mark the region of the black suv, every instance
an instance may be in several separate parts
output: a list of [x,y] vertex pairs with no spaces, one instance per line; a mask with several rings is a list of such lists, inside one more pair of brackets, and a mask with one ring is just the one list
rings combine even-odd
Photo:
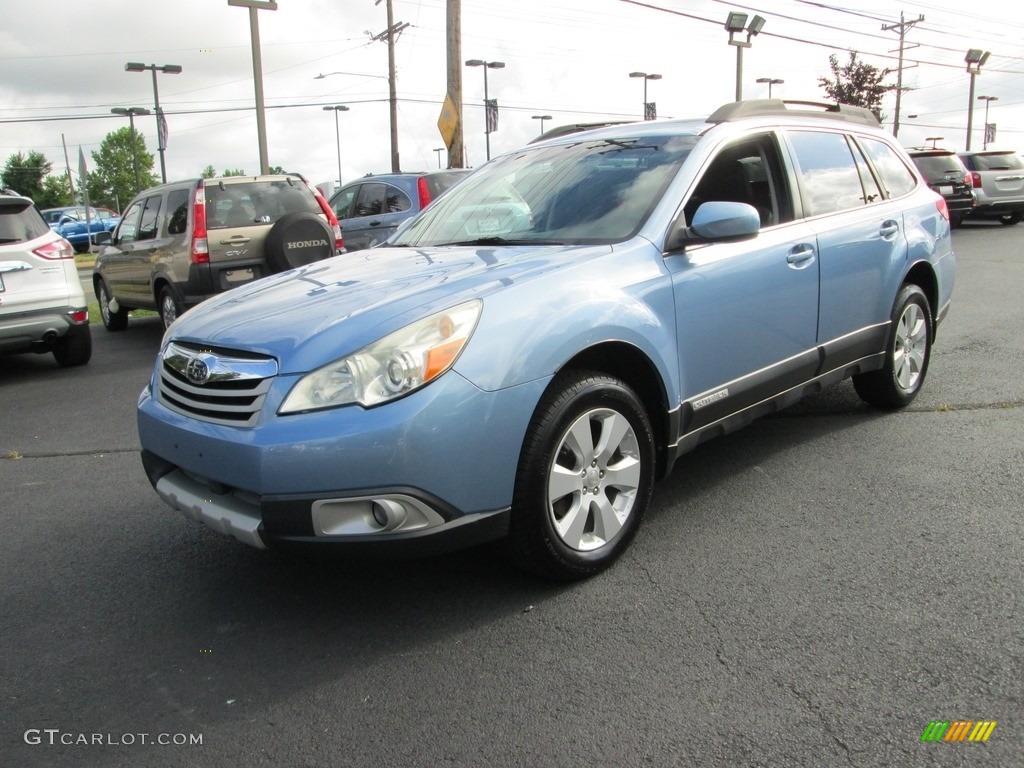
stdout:
[[950,223],[953,228],[959,226],[965,216],[975,208],[976,199],[970,174],[956,153],[950,150],[931,148],[908,149],[909,155],[929,186],[945,199],[950,216]]

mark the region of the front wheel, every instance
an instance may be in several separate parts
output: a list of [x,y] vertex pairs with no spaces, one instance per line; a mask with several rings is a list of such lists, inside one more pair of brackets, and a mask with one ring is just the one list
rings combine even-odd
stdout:
[[170,287],[165,285],[160,292],[159,303],[159,312],[164,329],[167,329],[184,311],[181,304]]
[[508,545],[513,559],[525,568],[546,577],[566,581],[590,577],[611,565],[623,552],[635,534],[652,492],[655,454],[653,434],[645,408],[635,393],[620,379],[593,372],[569,372],[558,377],[536,411],[529,428],[518,467]]
[[883,369],[853,376],[854,387],[861,399],[877,407],[891,409],[904,407],[914,399],[923,384],[929,364],[933,332],[932,315],[929,301],[923,291],[916,285],[908,284],[903,286],[896,300],[892,314],[890,335],[887,343],[885,364]]
[[97,299],[101,318],[105,328],[109,331],[117,332],[125,330],[128,324],[129,314],[127,309],[120,307],[115,312],[110,305],[112,300],[109,289],[104,280],[98,279],[96,290]]

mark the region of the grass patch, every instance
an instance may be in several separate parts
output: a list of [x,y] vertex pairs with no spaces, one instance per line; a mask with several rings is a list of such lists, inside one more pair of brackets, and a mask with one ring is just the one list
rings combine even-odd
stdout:
[[76,266],[79,269],[92,269],[96,260],[96,255],[92,253],[88,253],[80,254],[76,253],[74,257]]
[[[90,324],[102,325],[102,317],[100,313],[99,306],[97,301],[92,301],[88,303],[89,318]],[[130,311],[129,318],[158,317],[158,312],[151,310],[135,309]]]

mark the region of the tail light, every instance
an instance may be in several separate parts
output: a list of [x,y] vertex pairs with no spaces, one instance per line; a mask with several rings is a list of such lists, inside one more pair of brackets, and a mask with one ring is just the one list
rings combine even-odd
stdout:
[[949,221],[949,217],[950,218],[947,204],[945,198],[941,197],[934,202],[939,213],[945,220]]
[[422,176],[418,178],[417,186],[420,210],[426,207],[431,201],[431,196],[430,191],[427,185],[425,177]]
[[325,197],[318,187],[312,186],[307,183],[307,185],[313,193],[334,234],[335,244],[335,249],[338,253],[344,249],[343,237],[341,231],[338,219]]
[[969,175],[971,185],[975,188],[982,188],[983,184],[979,173],[977,172],[971,172]]
[[196,264],[210,263],[206,213],[205,189],[201,180],[196,187],[193,206],[193,224],[190,253],[192,262]]
[[34,254],[46,260],[51,260],[74,259],[74,252],[73,248],[69,242],[62,238],[45,244],[33,250]]

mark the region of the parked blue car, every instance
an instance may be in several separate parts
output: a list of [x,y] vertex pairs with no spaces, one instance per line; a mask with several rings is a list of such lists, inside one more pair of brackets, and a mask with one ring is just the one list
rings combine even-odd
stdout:
[[86,206],[72,206],[70,207],[46,209],[41,212],[45,221],[49,224],[51,228],[71,243],[77,253],[86,253],[94,241],[95,235],[101,232],[113,232],[120,220],[119,216],[110,209],[89,207],[87,227]]
[[445,194],[382,247],[343,255],[255,282],[210,300],[177,320],[168,330],[137,410],[143,465],[161,499],[186,515],[254,546],[328,545],[386,554],[436,552],[501,538],[516,563],[552,579],[587,578],[613,563],[635,535],[657,479],[695,446],[850,376],[861,398],[884,410],[908,405],[924,385],[936,332],[950,305],[955,269],[947,205],[923,180],[907,155],[866,109],[791,107],[772,100],[732,103],[700,121],[652,121],[560,136],[498,157]]

